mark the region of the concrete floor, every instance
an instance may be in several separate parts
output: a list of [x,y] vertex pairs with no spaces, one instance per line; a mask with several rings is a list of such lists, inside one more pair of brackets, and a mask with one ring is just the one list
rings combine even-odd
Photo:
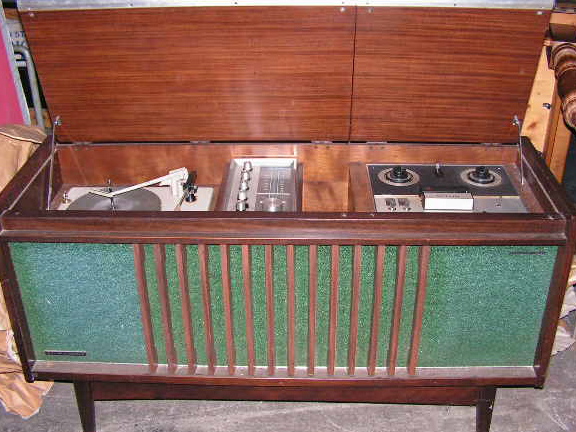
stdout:
[[[473,432],[475,428],[475,408],[463,407],[315,403],[286,403],[198,401],[133,401],[129,402],[96,402],[98,432],[214,432],[218,431],[257,432],[309,431],[320,432],[366,432],[370,431],[433,432]],[[576,432],[576,345],[570,349],[554,357],[545,389],[502,389],[498,390],[491,432]],[[28,420],[23,420],[0,409],[0,432],[32,431],[39,432],[81,432],[72,385],[59,383],[49,393],[40,413]]]

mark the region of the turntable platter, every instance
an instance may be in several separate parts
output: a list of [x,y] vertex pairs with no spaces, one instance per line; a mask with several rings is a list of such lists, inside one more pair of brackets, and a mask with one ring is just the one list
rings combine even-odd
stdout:
[[[137,189],[114,197],[114,210],[123,211],[150,211],[161,210],[161,200],[157,195],[150,191],[143,189]],[[88,193],[75,200],[69,205],[68,210],[95,210],[108,211],[112,210],[112,204],[110,199],[92,193]]]

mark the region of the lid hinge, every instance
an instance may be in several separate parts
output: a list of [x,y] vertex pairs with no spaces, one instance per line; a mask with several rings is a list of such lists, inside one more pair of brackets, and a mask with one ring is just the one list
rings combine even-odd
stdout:
[[56,129],[62,124],[60,116],[56,116],[52,126],[52,131],[50,139],[50,157],[48,188],[46,210],[49,210],[52,198],[53,192],[54,163],[56,150]]
[[521,180],[521,185],[524,185],[524,164],[523,153],[522,130],[522,122],[516,114],[513,119],[512,124],[517,127],[518,131],[518,152],[520,168]]

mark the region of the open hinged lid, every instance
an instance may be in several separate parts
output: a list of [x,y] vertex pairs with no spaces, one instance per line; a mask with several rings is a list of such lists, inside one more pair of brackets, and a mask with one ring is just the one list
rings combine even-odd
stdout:
[[552,0],[463,0],[456,3],[442,0],[424,0],[285,2],[275,1],[68,1],[20,0],[18,6],[51,114],[61,116],[60,142],[211,141],[317,141],[516,142],[518,131],[511,123],[514,115],[523,118],[549,18]]

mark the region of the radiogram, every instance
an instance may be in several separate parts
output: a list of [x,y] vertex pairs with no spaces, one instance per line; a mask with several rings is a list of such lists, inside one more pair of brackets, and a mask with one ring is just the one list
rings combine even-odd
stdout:
[[55,126],[54,131],[1,194],[0,258],[2,283],[26,378],[73,381],[85,432],[95,430],[94,400],[151,399],[232,399],[477,405],[477,431],[488,431],[496,389],[502,386],[543,386],[574,245],[574,210],[536,150],[519,130],[550,13],[546,0],[521,7],[514,2],[464,2],[456,7],[433,1],[410,7],[384,1],[365,6],[357,2],[304,6],[243,4],[198,6],[186,1],[160,8],[166,2],[45,2],[19,1],[21,15]]

